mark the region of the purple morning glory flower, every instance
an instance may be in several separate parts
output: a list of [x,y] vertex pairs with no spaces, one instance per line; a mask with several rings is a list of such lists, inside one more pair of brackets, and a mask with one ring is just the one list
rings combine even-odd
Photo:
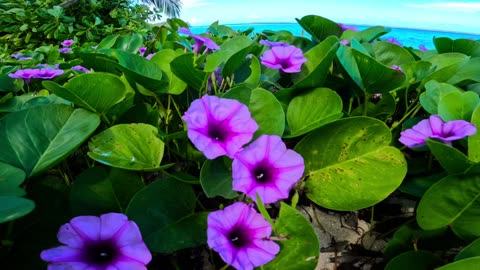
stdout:
[[438,140],[446,144],[451,145],[451,142],[475,134],[477,130],[475,125],[469,122],[462,120],[456,120],[444,122],[439,115],[431,115],[429,119],[424,119],[411,128],[402,132],[399,141],[410,148],[417,148],[426,145],[426,139],[430,138]]
[[147,49],[146,47],[140,47],[138,50],[141,56],[143,56],[145,53]]
[[80,71],[85,73],[89,73],[90,71],[90,70],[80,65],[77,65],[70,68],[73,70]]
[[18,78],[23,79],[28,83],[30,80],[38,71],[37,70],[39,69],[21,69],[19,70],[18,70],[13,73],[8,74],[9,77],[14,78]]
[[209,213],[207,221],[208,226],[207,233],[207,239],[208,246],[217,252],[226,263],[237,269],[249,270],[267,263],[273,259],[280,250],[279,245],[269,239],[272,231],[271,225],[257,212],[251,207],[242,202],[237,202],[221,210]]
[[258,125],[252,117],[247,106],[235,100],[231,99],[219,98],[215,96],[205,95],[200,99],[194,100],[182,118],[186,123],[188,128],[187,135],[190,140],[195,146],[199,150],[209,159],[214,159],[220,156],[226,155],[232,157],[247,143],[252,139],[254,132],[258,129]]
[[349,40],[345,39],[343,40],[342,41],[341,39],[340,44],[345,45],[349,45],[350,44]]
[[422,45],[419,45],[419,50],[422,51],[427,51],[428,50],[424,44],[420,44]]
[[42,69],[37,69],[33,76],[31,77],[35,78],[46,79],[51,79],[56,76],[60,75],[64,73],[64,71],[60,69],[48,68],[40,68]]
[[49,262],[48,270],[79,269],[106,270],[106,269],[129,270],[146,270],[145,265],[151,261],[152,257],[150,252],[142,239],[142,236],[135,222],[129,220],[124,214],[116,213],[110,213],[99,216],[79,216],[72,219],[67,223],[61,226],[57,235],[58,240],[64,245],[42,251],[40,257],[45,261]]
[[71,46],[74,42],[74,40],[72,39],[68,39],[70,40],[64,40],[61,44],[62,46],[67,47]]
[[279,136],[275,135],[263,135],[235,155],[232,165],[233,190],[240,191],[245,193],[255,200],[257,192],[264,204],[273,203],[279,200],[287,198],[291,189],[301,178],[305,169],[303,157],[294,151],[286,148],[286,146]]
[[205,52],[208,52],[209,50],[216,51],[214,50],[219,50],[220,48],[216,43],[209,38],[200,35],[194,34],[190,31],[190,29],[183,27],[182,27],[178,29],[179,33],[187,35],[193,38],[195,43],[192,47],[194,52],[198,53],[204,45],[206,48]]
[[19,58],[21,54],[19,53],[15,53],[10,56],[13,58],[18,59]]
[[266,66],[273,69],[279,69],[287,73],[296,73],[301,71],[301,67],[303,63],[307,61],[307,60],[304,56],[302,51],[298,48],[292,45],[286,46],[274,46],[269,50],[265,51],[261,58],[261,63]]
[[386,41],[397,45],[399,46],[403,46],[403,44],[398,41],[395,37],[389,37],[391,38],[387,38]]
[[17,59],[20,61],[32,60],[34,58],[32,57],[21,57]]
[[340,23],[337,24],[342,28],[342,31],[350,30],[356,32],[358,32],[358,29],[354,26],[350,26]]
[[280,46],[289,46],[289,44],[285,43],[280,41],[276,42],[265,40],[260,40],[259,43],[265,46],[271,47]]
[[65,53],[63,54],[69,53],[73,50],[70,48],[60,48],[59,51],[61,53]]

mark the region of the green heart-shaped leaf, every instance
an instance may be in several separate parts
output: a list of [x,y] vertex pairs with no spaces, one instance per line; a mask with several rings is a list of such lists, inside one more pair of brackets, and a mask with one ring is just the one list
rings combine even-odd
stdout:
[[150,171],[163,169],[160,165],[164,151],[164,142],[158,136],[158,132],[157,128],[148,124],[137,123],[135,124],[124,124],[116,125],[105,130],[94,137],[89,143],[89,149],[88,156],[97,161],[110,166],[130,170]]
[[407,171],[406,162],[402,153],[397,149],[389,145],[391,141],[391,134],[389,128],[382,122],[376,119],[365,117],[351,117],[330,123],[321,127],[301,140],[295,147],[295,151],[302,155],[305,161],[305,172],[308,177],[305,186],[307,196],[313,201],[321,206],[331,209],[348,211],[361,209],[376,204],[392,193],[401,183]]

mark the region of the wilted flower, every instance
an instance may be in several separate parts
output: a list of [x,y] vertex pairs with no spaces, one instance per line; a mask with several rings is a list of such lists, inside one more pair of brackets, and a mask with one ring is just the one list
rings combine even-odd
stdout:
[[149,60],[155,55],[155,53],[152,53],[148,54],[145,58]]
[[302,51],[298,48],[292,45],[287,46],[274,46],[269,50],[265,51],[261,58],[261,63],[266,66],[273,69],[279,69],[287,73],[293,73],[300,72],[302,64],[308,60],[304,56]]
[[143,241],[140,231],[135,222],[129,220],[124,214],[114,213],[110,213],[99,216],[79,216],[74,218],[68,223],[61,226],[57,235],[58,240],[64,245],[42,251],[40,257],[45,261],[49,262],[48,270],[78,269],[107,270],[113,269],[124,270],[146,270],[145,265],[149,263],[152,257],[150,252]]
[[271,47],[280,46],[290,46],[289,44],[279,41],[277,42],[265,40],[260,40],[259,43],[265,46]]
[[61,53],[66,53],[64,54],[69,53],[73,50],[70,48],[60,48],[59,51]]
[[72,39],[68,39],[70,40],[64,40],[61,44],[62,46],[67,47],[71,46],[74,42],[74,40]]
[[146,47],[140,47],[138,50],[141,56],[143,56],[145,53],[147,49]]
[[80,65],[76,65],[76,66],[71,67],[72,70],[81,71],[85,73],[91,72],[90,71],[90,70]]
[[225,155],[232,157],[247,143],[252,139],[254,132],[258,129],[258,125],[251,116],[247,106],[233,99],[219,98],[215,96],[205,95],[200,99],[194,100],[182,118],[186,123],[188,128],[187,135],[190,140],[195,146],[199,150],[209,159],[214,159],[220,156]]
[[214,51],[220,49],[220,47],[213,41],[209,38],[200,35],[194,34],[187,28],[183,27],[182,27],[178,29],[179,33],[187,35],[193,38],[195,43],[192,47],[194,52],[197,53],[201,50],[204,45],[206,48],[205,52],[207,52],[210,50]]
[[430,138],[438,140],[451,146],[451,142],[475,134],[477,130],[475,125],[463,120],[456,120],[444,122],[439,115],[431,115],[429,119],[424,119],[411,128],[402,132],[399,141],[410,148],[417,148],[426,145],[426,139]]
[[394,37],[389,37],[391,38],[387,38],[386,41],[397,45],[399,46],[403,46],[404,45],[400,42]]
[[356,32],[358,32],[358,29],[354,26],[348,26],[344,24],[340,23],[337,24],[342,28],[342,31],[350,30]]
[[207,235],[208,243],[209,247],[218,252],[222,259],[227,263],[237,269],[249,270],[267,263],[272,260],[281,248],[276,243],[269,239],[272,231],[271,225],[258,213],[251,207],[241,202],[237,202],[230,206],[226,207],[222,210],[212,212],[208,215],[207,224],[208,224]]
[[305,169],[303,157],[294,151],[286,148],[286,146],[279,136],[275,135],[263,135],[235,155],[232,166],[233,190],[240,191],[245,193],[255,200],[257,192],[263,203],[273,203],[281,199],[288,198],[291,189],[301,178]]
[[36,71],[32,77],[33,78],[47,79],[51,79],[56,76],[60,75],[64,73],[64,71],[60,69],[50,68],[43,68],[35,70]]
[[216,86],[219,87],[220,87],[223,79],[221,72],[220,67],[217,67],[212,74],[208,79],[207,84],[207,90],[210,91],[212,90],[213,86],[213,78],[214,76]]
[[419,46],[419,50],[422,51],[427,51],[428,50],[424,44],[420,44]]
[[392,65],[391,68],[401,72],[403,72],[403,70],[400,66],[396,65]]

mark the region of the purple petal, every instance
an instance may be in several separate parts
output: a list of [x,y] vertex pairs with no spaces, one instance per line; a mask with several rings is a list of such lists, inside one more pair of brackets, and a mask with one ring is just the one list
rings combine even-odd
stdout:
[[138,227],[135,222],[131,221],[127,221],[125,225],[122,228],[114,237],[116,240],[116,242],[119,247],[123,247],[129,245],[140,243],[143,243],[142,236]]
[[258,126],[251,116],[247,107],[243,104],[235,100],[206,95],[199,99],[193,101],[183,117],[188,127],[187,135],[198,150],[202,151],[205,156],[209,159],[213,159],[219,156],[226,155],[232,157],[240,150],[242,146],[250,141],[254,133],[258,128]]
[[135,244],[131,244],[120,248],[120,251],[123,255],[124,256],[141,263],[145,265],[149,263],[152,259],[152,256],[149,250],[146,245],[142,242]]
[[[272,260],[279,251],[279,246],[269,239],[272,230],[270,224],[258,213],[251,207],[242,202],[238,202],[221,210],[210,213],[207,220],[208,226],[207,232],[208,244],[211,248],[218,252],[223,260],[237,269],[251,269],[264,264]],[[232,233],[240,236],[242,242],[233,242],[238,240],[231,239]]]
[[68,261],[77,262],[82,260],[83,254],[81,249],[74,248],[66,246],[58,246],[60,247],[50,248],[52,249],[43,250],[40,255],[41,259],[48,262],[70,262]]
[[475,125],[469,122],[462,120],[453,120],[455,121],[450,121],[444,124],[443,131],[443,133],[445,140],[451,141],[461,139],[465,137],[474,135],[475,134],[477,130]]
[[284,42],[278,41],[280,42],[276,42],[265,40],[260,40],[259,43],[265,46],[271,47],[278,46],[288,46],[290,45]]
[[195,35],[190,31],[190,29],[184,27],[180,27],[182,28],[179,28],[177,32],[183,34],[185,34],[191,36]]
[[[120,260],[114,263],[115,268],[110,268],[112,269],[111,270],[146,270],[147,269],[145,265],[135,261],[130,261]],[[109,268],[105,270],[110,270]]]
[[100,216],[101,225],[100,234],[100,240],[104,240],[112,238],[121,229],[127,224],[128,220],[127,216],[123,214],[115,213],[107,213],[109,214],[104,214]]
[[88,265],[87,263],[81,262],[58,262],[56,263],[52,263],[48,265],[48,270],[83,270],[87,269]]
[[282,199],[288,198],[290,190],[301,178],[305,168],[303,158],[299,154],[292,150],[287,149],[280,137],[275,135],[262,135],[255,141],[238,153],[235,157],[232,164],[233,190],[244,192],[255,200],[257,192],[263,203],[272,203]]
[[277,46],[273,47],[269,50],[265,51],[261,57],[261,61],[263,65],[273,69],[280,69],[285,72],[289,73],[293,73],[300,72],[302,64],[308,60],[303,56],[303,52],[298,48],[294,46],[290,45],[288,46]]
[[59,242],[73,248],[82,248],[86,239],[81,236],[83,235],[79,235],[76,231],[71,225],[72,224],[68,223],[61,226],[57,235]]
[[101,227],[100,218],[96,216],[79,216],[74,218],[69,222],[74,230],[83,238],[93,240],[99,240]]
[[[420,123],[413,127],[417,130],[422,130],[424,134],[428,134],[429,136],[434,135],[440,135],[440,137],[443,133],[443,127],[444,121],[437,115],[431,115],[429,119],[428,120],[429,127],[425,124],[424,126],[423,122],[421,125]],[[428,132],[428,128],[430,128],[431,132]],[[422,120],[421,122],[425,121],[426,120]]]
[[399,141],[406,146],[410,148],[414,148],[424,146],[426,143],[426,138],[429,138],[426,135],[418,131],[412,129],[408,129],[402,132],[401,133],[401,137],[400,135]]

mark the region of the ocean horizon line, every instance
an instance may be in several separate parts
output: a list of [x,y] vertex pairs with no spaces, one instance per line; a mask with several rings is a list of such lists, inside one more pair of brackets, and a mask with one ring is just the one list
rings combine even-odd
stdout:
[[[480,32],[475,33],[471,32],[461,31],[454,31],[442,29],[422,28],[409,27],[401,26],[388,25],[372,24],[363,24],[347,23],[339,22],[349,26],[368,27],[381,26],[387,28],[401,29],[408,30],[415,30],[431,32],[451,33],[458,34],[463,34],[477,36],[480,38]],[[219,25],[230,26],[266,25],[276,25],[280,24],[299,25],[298,22],[278,21],[274,21],[270,22],[257,22],[235,23],[226,23],[224,24],[219,22]],[[196,27],[201,28],[208,27],[215,22],[218,22],[218,20],[208,25],[192,25],[187,22],[189,25],[189,27]]]

